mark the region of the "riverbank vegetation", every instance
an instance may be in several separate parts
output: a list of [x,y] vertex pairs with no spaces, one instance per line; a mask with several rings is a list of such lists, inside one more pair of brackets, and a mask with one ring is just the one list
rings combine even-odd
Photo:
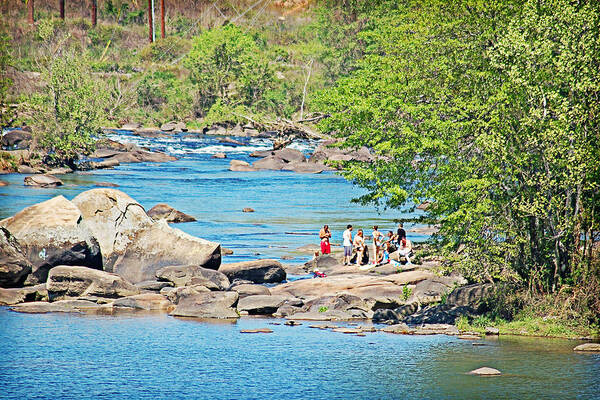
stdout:
[[593,1],[504,0],[490,3],[478,1],[396,1],[326,0],[302,3],[297,7],[239,1],[221,3],[174,1],[167,14],[167,36],[148,45],[144,8],[126,0],[99,1],[99,23],[93,27],[81,1],[61,20],[53,3],[37,0],[36,25],[27,25],[25,6],[7,7],[4,22],[11,37],[3,40],[2,54],[10,54],[0,91],[20,111],[18,120],[40,132],[39,143],[60,163],[72,164],[77,154],[88,150],[98,126],[137,122],[150,127],[172,120],[185,121],[189,127],[204,127],[218,122],[231,124],[265,120],[300,120],[310,113],[330,116],[319,123],[320,131],[344,139],[345,146],[366,146],[379,156],[377,163],[346,162],[344,176],[368,191],[357,201],[407,209],[426,201],[429,205],[420,222],[439,225],[435,250],[445,258],[443,272],[459,271],[471,281],[501,283],[487,308],[487,322],[552,321],[596,330],[600,321],[600,259],[598,254],[600,199],[600,5]]

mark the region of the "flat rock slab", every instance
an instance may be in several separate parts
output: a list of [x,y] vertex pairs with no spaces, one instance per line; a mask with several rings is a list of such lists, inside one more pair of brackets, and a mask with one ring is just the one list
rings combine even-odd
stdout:
[[169,314],[175,316],[187,317],[206,318],[231,319],[240,317],[234,307],[238,300],[238,294],[235,292],[206,292],[180,298],[177,307]]
[[237,307],[238,311],[245,311],[252,315],[267,315],[275,313],[279,307],[286,303],[287,297],[283,296],[261,295],[250,295],[252,296],[247,296],[239,300]]
[[574,351],[591,352],[600,352],[600,343],[585,343],[577,346],[573,349]]
[[341,328],[336,328],[331,331],[341,333],[348,334],[358,334],[363,332],[362,330],[358,328],[354,328],[340,327]]
[[477,369],[476,369],[469,372],[467,374],[473,375],[484,376],[498,376],[502,374],[499,370],[493,368],[487,367],[482,367]]
[[481,336],[475,335],[465,334],[461,334],[463,335],[457,335],[458,339],[467,340],[480,340],[482,339]]
[[248,329],[240,330],[240,333],[273,333],[273,330],[266,328],[260,328],[258,329]]
[[415,329],[411,328],[407,325],[403,323],[392,325],[383,328],[380,330],[387,333],[400,334],[410,334],[414,333]]
[[63,182],[59,179],[52,175],[38,174],[30,176],[24,178],[24,186],[34,186],[46,188],[47,187],[51,187],[62,186]]
[[283,281],[286,277],[286,273],[282,265],[279,261],[271,259],[264,259],[262,260],[258,260],[234,263],[230,264],[223,264],[219,267],[219,271],[223,273],[232,281],[238,279],[247,280],[256,283],[275,283]]
[[122,298],[116,300],[112,303],[113,307],[137,310],[146,310],[169,311],[173,310],[175,306],[164,296],[160,294],[150,293],[141,294]]
[[102,305],[89,301],[83,300],[62,300],[51,303],[45,302],[33,302],[20,304],[10,307],[14,311],[24,313],[49,313],[54,312],[69,313],[92,312],[96,312],[104,310],[112,310],[112,306]]
[[174,223],[193,222],[197,220],[194,217],[177,210],[170,206],[164,203],[159,203],[150,209],[147,213],[149,216],[156,220],[163,219],[170,223]]
[[230,282],[226,275],[218,271],[211,269],[205,268],[195,265],[189,265],[187,266],[170,266],[159,269],[155,274],[158,279],[164,281],[169,281],[178,287],[183,286],[187,286],[202,285],[211,290],[223,291],[228,289],[230,285]]

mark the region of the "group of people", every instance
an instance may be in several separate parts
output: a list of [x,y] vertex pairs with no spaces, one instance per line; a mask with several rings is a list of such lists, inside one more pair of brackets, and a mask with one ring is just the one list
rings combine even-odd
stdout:
[[[399,223],[396,233],[389,231],[385,235],[380,232],[377,225],[373,226],[373,230],[371,236],[372,242],[373,256],[371,264],[376,265],[390,262],[390,254],[397,251],[399,256],[405,257],[408,264],[411,264],[412,244],[406,237],[406,232],[403,228],[403,224]],[[353,226],[349,224],[343,234],[344,261],[344,265],[348,265],[354,263],[358,265],[368,264],[370,260],[368,246],[362,229],[358,229],[355,236],[352,235],[353,230]],[[321,242],[321,254],[329,254],[331,250],[330,240],[332,236],[328,225],[324,225],[319,234]]]

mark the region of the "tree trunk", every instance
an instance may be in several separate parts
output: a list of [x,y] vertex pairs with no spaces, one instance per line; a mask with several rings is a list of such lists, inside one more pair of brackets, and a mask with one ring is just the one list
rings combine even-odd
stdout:
[[160,15],[161,21],[161,38],[165,39],[165,0],[160,0],[160,9],[161,17]]
[[28,6],[28,21],[30,25],[33,25],[35,21],[34,20],[34,0],[28,0],[27,4]]
[[148,14],[149,34],[149,42],[152,43],[153,41],[153,28],[152,9],[152,0],[148,0]]
[[91,22],[93,27],[95,27],[97,24],[97,0],[91,0]]
[[59,5],[60,17],[64,22],[65,18],[65,0],[59,0]]

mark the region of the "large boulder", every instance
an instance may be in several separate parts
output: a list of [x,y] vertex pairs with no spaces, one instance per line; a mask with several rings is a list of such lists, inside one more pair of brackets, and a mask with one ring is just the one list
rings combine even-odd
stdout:
[[21,288],[7,288],[9,289],[0,288],[0,305],[12,305],[24,302],[39,301],[43,301],[48,299],[48,294],[45,283],[33,286],[29,286]]
[[50,187],[62,186],[63,182],[59,179],[52,175],[40,174],[36,174],[34,175],[28,176],[24,178],[24,186],[33,186],[45,188]]
[[339,294],[331,296],[324,296],[308,301],[300,311],[292,314],[293,319],[314,320],[342,320],[367,319],[373,317],[373,309],[376,301],[372,299],[364,299],[360,297],[348,294]]
[[238,160],[231,160],[229,170],[235,172],[254,172],[258,170],[252,166],[248,163],[244,161]]
[[160,128],[162,131],[171,132],[171,131],[176,132],[183,132],[187,131],[186,124],[182,122],[169,121],[171,122],[164,123]]
[[19,129],[15,129],[7,132],[1,137],[1,143],[2,147],[9,150],[20,149],[24,149],[28,148],[32,139],[31,133]]
[[163,295],[156,293],[144,293],[141,294],[119,298],[112,303],[113,308],[136,310],[149,310],[170,311],[174,309],[174,305]]
[[112,306],[102,305],[95,303],[91,301],[75,299],[76,300],[62,300],[51,303],[47,302],[33,302],[18,304],[11,307],[11,310],[23,313],[44,313],[57,312],[66,313],[99,312],[104,311],[110,313],[112,309]]
[[304,173],[319,174],[325,170],[330,169],[319,163],[297,162],[291,162],[282,167],[282,170],[286,171],[290,171],[298,173]]
[[477,308],[484,298],[492,293],[494,286],[490,283],[486,283],[482,284],[472,284],[456,288],[447,296],[446,304],[458,306],[469,306]]
[[159,203],[150,209],[147,214],[155,220],[162,219],[170,223],[175,223],[192,222],[197,220],[193,217],[175,209],[168,205],[163,203]]
[[176,287],[183,286],[203,285],[204,286],[211,290],[224,291],[229,287],[230,282],[226,275],[218,271],[213,270],[194,265],[188,266],[170,266],[159,269],[156,273],[156,277],[160,280],[172,282]]
[[153,152],[142,150],[131,150],[133,151],[120,152],[106,159],[109,160],[115,160],[122,164],[127,163],[152,162],[165,162],[174,161],[178,158],[161,152]]
[[239,299],[237,307],[238,311],[243,312],[247,312],[251,315],[269,315],[275,313],[279,307],[281,307],[286,301],[289,298],[285,296],[257,295],[252,295]]
[[100,246],[105,270],[112,272],[112,266],[117,258],[123,253],[134,237],[137,232],[153,224],[152,218],[147,215],[143,207],[129,196],[121,191],[109,188],[99,188],[86,191],[75,197],[72,201],[80,214],[83,218],[82,225],[88,228],[94,234]]
[[287,163],[283,160],[275,156],[268,156],[264,158],[254,162],[252,166],[257,169],[276,170],[281,170]]
[[207,318],[230,319],[240,317],[235,309],[238,299],[238,294],[235,292],[206,292],[180,298],[176,308],[169,315],[185,317]]
[[85,267],[75,266],[59,266],[54,268],[50,271],[46,285],[50,302],[51,301],[74,299],[82,297],[112,299],[135,295],[141,293],[139,289],[118,275]]
[[298,162],[305,162],[306,159],[302,152],[298,150],[290,148],[285,148],[273,151],[271,154],[275,157],[280,159],[287,163]]
[[221,253],[219,244],[200,239],[168,226],[165,221],[155,221],[147,215],[143,207],[129,196],[116,189],[103,188],[89,190],[78,195],[72,202],[81,210],[83,217],[82,224],[95,234],[101,247],[105,271],[118,273],[132,283],[154,279],[156,271],[162,267],[176,265],[196,265],[215,270],[220,266]]
[[477,314],[473,308],[466,306],[456,306],[446,304],[442,305],[425,307],[414,314],[408,316],[403,319],[404,322],[410,325],[435,324],[454,324],[459,317],[463,316],[472,317]]
[[0,227],[0,287],[6,288],[13,287],[21,287],[27,276],[32,270],[32,265],[24,255],[21,247],[15,239],[6,228]]
[[172,303],[177,304],[181,298],[189,297],[198,294],[212,291],[203,285],[191,285],[193,286],[175,287],[170,287],[161,289],[160,293],[168,298]]
[[169,227],[165,221],[159,221],[139,231],[135,234],[123,253],[115,261],[112,266],[113,272],[117,273],[133,283],[144,281],[154,278],[158,270],[166,266],[181,265],[195,265],[214,270],[218,269],[221,262],[221,252],[219,244],[195,237],[174,228]]
[[238,293],[240,299],[250,296],[262,295],[271,296],[270,290],[266,286],[255,284],[243,283],[245,284],[239,284],[231,287],[229,290],[234,291]]
[[338,141],[335,140],[328,141],[324,141],[319,144],[309,159],[309,162],[315,162],[313,163],[328,161],[350,161],[371,162],[375,160],[375,158],[367,147],[364,146],[358,149],[352,148],[346,148],[334,147]]
[[102,265],[101,248],[97,240],[88,228],[82,224],[82,214],[76,206],[62,196],[58,196],[51,199],[24,209],[12,217],[0,221],[0,225],[6,228],[17,240],[21,246],[23,253],[31,263],[33,269],[24,283],[32,285],[45,282],[50,269],[57,265],[78,265],[101,269]]
[[232,281],[238,279],[251,281],[255,283],[275,283],[280,282],[286,279],[286,273],[281,263],[276,260],[270,259],[265,259],[263,260],[258,260],[234,263],[230,264],[224,264],[220,266],[219,271],[223,273]]

